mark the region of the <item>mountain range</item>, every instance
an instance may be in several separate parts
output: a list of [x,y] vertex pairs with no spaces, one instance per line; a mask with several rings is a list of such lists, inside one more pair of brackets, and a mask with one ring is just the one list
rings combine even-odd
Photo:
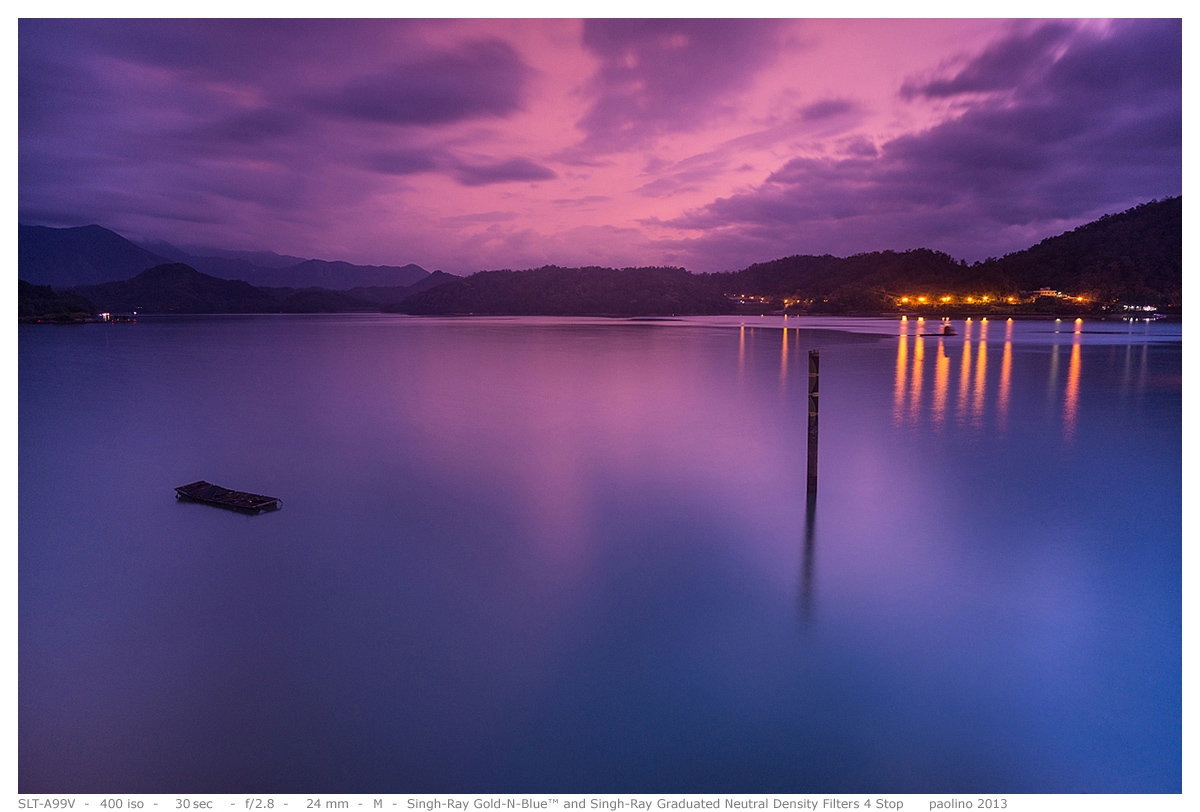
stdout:
[[346,262],[289,257],[267,252],[240,252],[215,249],[183,249],[164,242],[136,244],[109,230],[97,225],[61,229],[21,225],[18,238],[18,277],[33,284],[67,288],[127,280],[152,267],[180,262],[218,279],[243,281],[257,286],[302,288],[317,287],[345,291],[361,287],[408,287],[426,278],[430,273],[418,265],[392,266],[357,265]]
[[415,266],[364,266],[255,252],[182,249],[160,242],[141,247],[98,225],[67,229],[20,226],[19,267],[21,316],[28,319],[52,312],[75,321],[84,305],[112,312],[179,313],[330,312],[380,311],[416,314],[571,315],[672,315],[728,313],[747,306],[794,312],[890,312],[909,298],[929,309],[953,298],[956,307],[995,309],[1002,302],[1033,302],[1030,291],[1053,289],[1028,312],[1102,312],[1138,304],[1177,314],[1182,308],[1182,203],[1179,197],[1150,202],[1098,220],[1009,255],[970,264],[929,249],[873,252],[846,257],[798,255],[756,264],[732,273],[692,274],[681,268],[564,268],[552,266],[523,271],[485,271],[463,278]]

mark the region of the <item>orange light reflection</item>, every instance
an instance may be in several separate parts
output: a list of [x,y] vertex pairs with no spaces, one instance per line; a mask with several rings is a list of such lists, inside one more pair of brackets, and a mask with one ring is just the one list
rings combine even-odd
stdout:
[[739,374],[739,381],[743,379],[744,375],[745,361],[745,353],[746,345],[745,328],[744,324],[740,326],[739,335],[738,376]]
[[[973,426],[979,427],[982,422],[984,407],[984,397],[986,385],[986,341],[982,336],[979,344],[975,372],[975,379],[971,418]],[[984,323],[982,333],[986,334],[986,325]]]
[[1075,432],[1078,407],[1080,369],[1081,365],[1081,336],[1077,329],[1074,339],[1069,365],[1064,408],[1064,436],[1067,441],[1072,440]]
[[943,339],[938,339],[938,352],[935,364],[935,383],[933,407],[933,418],[935,425],[940,425],[944,419],[945,415],[950,369],[950,359],[945,352]]
[[[896,365],[896,373],[893,417],[894,423],[899,424],[903,417],[907,368],[907,332],[901,332],[899,339],[898,351]],[[902,331],[904,326],[902,323]]]
[[909,422],[916,422],[919,417],[922,388],[924,349],[924,335],[917,335],[915,339],[915,348],[912,371],[909,410]]
[[781,361],[780,382],[781,392],[785,390],[788,370],[788,328],[784,327],[782,333],[783,333],[782,342]]
[[965,325],[965,332],[968,337],[963,343],[957,410],[958,419],[960,423],[965,419],[968,402],[970,379],[971,357],[971,342],[969,338],[970,322]]
[[998,424],[1001,431],[1005,430],[1008,411],[1011,385],[1012,350],[1011,333],[1011,319],[1005,340],[998,396],[997,413]]

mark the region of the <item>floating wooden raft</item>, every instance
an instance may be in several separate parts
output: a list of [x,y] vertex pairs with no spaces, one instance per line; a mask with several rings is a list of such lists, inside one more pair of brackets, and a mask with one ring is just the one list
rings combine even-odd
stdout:
[[272,497],[227,489],[204,481],[198,481],[193,483],[175,488],[177,499],[193,501],[247,513],[256,514],[263,511],[278,510],[281,506],[281,500]]

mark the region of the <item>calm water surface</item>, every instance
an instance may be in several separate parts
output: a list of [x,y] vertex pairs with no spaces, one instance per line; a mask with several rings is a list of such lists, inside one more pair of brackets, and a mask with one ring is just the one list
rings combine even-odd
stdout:
[[[1177,323],[956,321],[956,337],[919,336],[925,323],[866,320],[694,319],[671,322],[260,316],[144,319],[135,325],[19,328],[19,792],[1181,792],[1181,329]],[[252,517],[174,500],[173,487],[201,479],[282,498],[281,512]],[[808,349],[821,349],[820,494],[811,506],[805,498]]]

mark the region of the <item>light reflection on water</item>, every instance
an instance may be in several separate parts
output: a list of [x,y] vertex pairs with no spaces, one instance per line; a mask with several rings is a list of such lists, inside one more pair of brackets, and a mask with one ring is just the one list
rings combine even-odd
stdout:
[[1011,385],[1012,361],[1012,336],[1014,323],[1010,318],[1006,323],[1004,348],[1003,352],[997,410],[997,422],[998,428],[1002,433],[1006,427]]
[[[1007,425],[1014,370],[1014,321],[1010,318],[1005,322],[998,380],[989,380],[989,358],[997,349],[988,345],[989,319],[963,321],[961,338],[926,332],[923,324],[900,319],[894,371],[893,424],[899,426],[927,420],[937,427],[946,419],[949,390],[957,385],[957,398],[953,412],[958,422],[977,431],[984,429],[985,420],[992,420],[996,431],[1002,433]],[[1076,319],[1070,333],[1070,349],[1065,380],[1059,380],[1060,342],[1050,344],[1048,366],[1039,355],[1022,356],[1027,363],[1045,367],[1047,405],[1061,404],[1060,415],[1063,439],[1069,441],[1074,437],[1078,415],[1083,367],[1083,341],[1087,335],[1084,319]],[[1145,386],[1148,343],[1139,342],[1122,347],[1123,366],[1115,380],[1122,393]],[[936,341],[930,409],[926,410],[922,404],[926,386],[924,382],[924,345],[926,341]],[[957,352],[957,383],[951,380],[952,358]],[[1107,330],[1107,334],[1136,334],[1131,331]]]
[[[1054,322],[955,323],[959,336],[935,335],[933,322],[849,319],[698,319],[645,323],[605,320],[294,317],[154,320],[126,326],[20,330],[20,791],[562,791],[567,791],[1179,791],[1180,347],[1177,327]],[[200,478],[283,497],[280,513],[250,518],[172,501],[171,487]],[[821,349],[821,492],[805,498],[806,352]]]
[[935,375],[933,409],[933,422],[940,427],[945,417],[949,385],[950,367],[950,359],[945,350],[945,338],[939,337],[937,341],[937,355],[935,365]]
[[781,393],[786,392],[787,384],[787,374],[789,366],[788,361],[788,328],[784,327],[782,331],[781,363],[780,382]]

